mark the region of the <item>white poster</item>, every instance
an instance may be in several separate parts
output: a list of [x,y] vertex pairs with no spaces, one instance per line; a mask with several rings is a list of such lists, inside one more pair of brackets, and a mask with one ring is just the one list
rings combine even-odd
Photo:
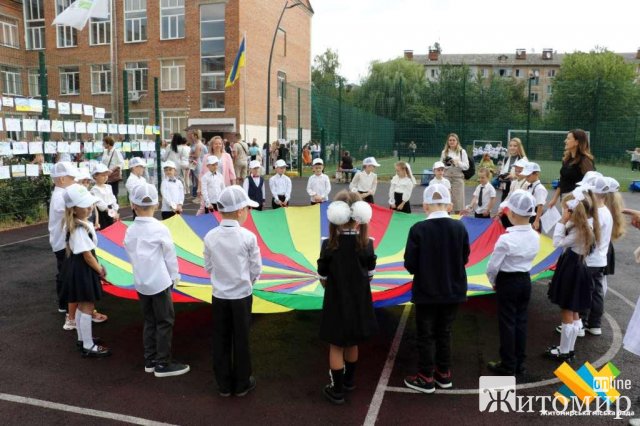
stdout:
[[145,134],[144,133],[144,125],[136,125],[136,134],[141,135]]
[[29,142],[29,153],[32,154],[42,154],[43,152],[43,142],[37,141],[33,141],[35,142]]
[[9,179],[10,177],[10,166],[0,166],[0,179]]
[[105,117],[105,108],[96,107],[95,110],[95,118],[102,119]]
[[87,133],[87,127],[85,122],[76,122],[76,133],[80,133],[82,134]]
[[10,156],[12,155],[11,144],[10,142],[0,142],[0,156]]
[[136,133],[136,126],[132,124],[128,124],[127,127],[127,134],[131,135],[135,135]]
[[64,142],[58,142],[57,147],[58,154],[59,153],[69,153],[69,144],[70,143],[62,141]]
[[48,108],[51,109],[57,109],[56,106],[56,100],[48,100]]
[[11,173],[14,178],[25,177],[26,175],[26,170],[25,165],[17,164],[15,164],[11,166]]
[[64,131],[70,133],[74,133],[75,131],[75,122],[73,121],[64,120]]
[[38,164],[27,164],[26,167],[26,175],[29,177],[38,177],[40,173],[39,166]]
[[46,141],[44,145],[44,150],[45,154],[53,154],[57,153],[57,143],[54,141]]
[[121,135],[126,135],[127,133],[127,125],[125,124],[118,124],[118,133]]
[[10,97],[3,96],[2,99],[2,104],[3,106],[13,108],[14,106],[14,99]]
[[50,132],[51,130],[51,124],[50,120],[38,120],[37,125],[37,130],[40,132]]
[[42,169],[43,175],[50,175],[54,164],[52,163],[43,163],[42,165]]
[[102,143],[98,142],[97,142],[95,143],[94,144],[94,148],[93,152],[102,154],[104,151],[104,149]]
[[98,123],[98,133],[108,133],[108,127],[106,123]]
[[67,115],[71,113],[70,104],[67,102],[59,102],[58,104],[58,108],[59,114],[62,114]]
[[74,141],[69,143],[69,152],[72,154],[76,154],[81,153],[81,143],[78,141]]
[[23,122],[23,130],[26,131],[31,131],[35,132],[37,128],[36,120],[34,119],[28,119],[26,118],[22,120]]
[[51,123],[51,132],[53,132],[62,133],[64,130],[63,125],[63,121],[57,120],[52,120]]
[[109,123],[108,126],[108,133],[112,135],[114,135],[118,134],[118,126],[117,124]]
[[81,115],[83,112],[83,108],[81,103],[72,103],[71,106],[71,110],[72,114],[74,114]]
[[87,116],[93,117],[94,115],[94,109],[92,105],[83,105],[83,114]]
[[25,155],[29,153],[28,150],[28,142],[24,142],[20,141],[22,142],[13,142],[12,144],[13,150],[13,154],[16,155]]
[[153,135],[153,128],[154,127],[146,125],[148,126],[145,126],[144,133],[146,135]]
[[87,123],[87,133],[94,134],[95,134],[98,132],[97,127],[98,129],[97,123],[93,122],[89,122],[91,123]]
[[21,131],[21,121],[20,119],[10,118],[5,118],[5,123],[7,132],[8,131],[14,131],[18,132]]
[[140,145],[139,141],[132,141],[131,146],[131,150],[134,152],[140,151]]
[[93,153],[93,142],[84,142],[83,147],[84,154],[85,153]]

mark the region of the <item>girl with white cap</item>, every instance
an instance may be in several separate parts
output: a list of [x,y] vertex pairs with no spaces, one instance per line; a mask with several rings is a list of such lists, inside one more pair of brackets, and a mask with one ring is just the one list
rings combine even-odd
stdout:
[[368,157],[363,160],[363,169],[355,174],[349,186],[351,191],[359,193],[363,200],[372,204],[374,203],[374,197],[377,187],[377,176],[374,172],[376,168],[380,166],[374,157]]

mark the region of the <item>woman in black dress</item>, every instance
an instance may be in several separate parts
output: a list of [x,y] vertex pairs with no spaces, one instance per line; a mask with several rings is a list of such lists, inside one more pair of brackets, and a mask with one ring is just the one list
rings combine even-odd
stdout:
[[575,189],[578,182],[582,181],[585,174],[589,171],[595,170],[594,162],[594,158],[590,151],[588,138],[586,133],[580,129],[575,129],[568,132],[565,142],[565,149],[562,164],[560,171],[560,182],[548,206],[550,208],[554,207],[560,199],[560,197],[569,193]]
[[329,222],[329,238],[323,241],[318,266],[318,275],[325,290],[320,331],[320,338],[330,344],[329,358],[331,383],[325,387],[323,393],[332,402],[338,404],[344,403],[344,390],[354,390],[354,376],[358,353],[358,344],[368,339],[378,330],[373,306],[370,283],[376,266],[376,258],[372,241],[368,236],[368,224],[372,215],[371,205],[362,201],[359,194],[342,190],[336,196],[335,201],[330,204],[327,211]]

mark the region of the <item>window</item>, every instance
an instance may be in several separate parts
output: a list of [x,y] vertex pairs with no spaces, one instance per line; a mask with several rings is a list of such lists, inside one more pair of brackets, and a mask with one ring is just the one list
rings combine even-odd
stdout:
[[520,69],[515,69],[515,78],[516,76],[518,78],[522,76],[521,71]]
[[29,69],[28,74],[29,96],[34,97],[40,97],[40,78],[38,69]]
[[530,101],[536,103],[534,102],[538,102],[538,93],[533,92],[532,94],[531,92],[531,97]]
[[489,73],[489,70],[487,68],[483,68],[481,71],[481,76],[485,78],[488,77]]
[[173,133],[179,133],[183,131],[187,126],[187,111],[162,111],[162,138],[165,140],[170,140]]
[[16,95],[21,96],[23,95],[21,73],[20,69],[9,67],[4,66],[0,68],[2,75],[3,90],[3,94],[10,95]]
[[77,95],[81,92],[79,91],[80,83],[80,78],[79,67],[75,66],[76,67],[66,67],[60,68],[60,95]]
[[546,93],[548,94],[552,94],[552,85],[547,85],[546,89]]
[[556,70],[555,69],[551,69],[547,71],[547,76],[551,78],[555,77],[556,73]]
[[277,95],[279,99],[286,99],[286,73],[282,71],[278,71],[277,76]]
[[498,70],[498,73],[500,77],[510,77],[512,74],[512,70],[509,68],[502,68]]
[[225,105],[224,91],[225,79],[225,23],[224,19],[225,13],[225,4],[223,3],[201,5],[200,10],[201,54],[201,110],[217,110],[224,109]]
[[281,139],[287,139],[286,132],[286,116],[278,115],[277,118],[278,138]]
[[99,19],[93,18],[91,19],[90,36],[90,45],[107,45],[111,43],[111,4],[109,0],[109,16],[105,19]]
[[534,69],[530,75],[532,80],[532,84],[535,85],[539,85],[539,76],[540,74],[538,69]]
[[161,90],[165,91],[174,90],[185,90],[185,60],[163,60],[161,63]]
[[184,38],[185,36],[185,9],[184,0],[160,0],[161,36],[161,40]]
[[430,72],[431,78],[437,78],[437,70],[435,69],[431,69]]
[[92,94],[107,94],[111,93],[111,66],[107,64],[105,65],[91,65],[91,80]]
[[127,70],[128,84],[128,91],[137,91],[139,92],[148,90],[148,66],[146,62],[135,62],[131,63],[125,63],[125,69]]
[[43,0],[23,0],[24,5],[23,5],[25,24],[25,36],[27,49],[34,50],[45,49],[45,26]]
[[17,20],[4,16],[0,15],[0,45],[15,48],[19,48],[18,29],[18,25]]
[[[59,25],[56,26],[57,36],[57,47],[60,48],[73,47],[77,46],[77,30],[69,26],[63,26]],[[73,0],[56,0],[56,13],[59,14],[61,13],[68,7],[73,3]]]
[[124,0],[125,4],[125,42],[142,42],[147,40],[147,23],[146,0]]

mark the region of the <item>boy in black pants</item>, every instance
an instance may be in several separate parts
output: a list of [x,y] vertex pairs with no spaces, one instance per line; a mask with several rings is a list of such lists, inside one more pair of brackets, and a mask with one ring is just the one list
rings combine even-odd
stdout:
[[499,237],[488,264],[486,273],[497,295],[500,344],[500,361],[489,362],[487,366],[490,371],[499,375],[519,375],[525,372],[524,363],[526,356],[526,346],[528,307],[531,293],[530,271],[533,261],[540,249],[539,234],[532,227],[529,219],[536,215],[536,200],[530,193],[523,190],[516,190],[506,201],[501,204],[501,208],[508,208],[507,216],[513,226],[507,228],[507,233]]
[[470,252],[468,232],[462,222],[450,218],[448,212],[451,207],[451,198],[449,190],[441,184],[434,184],[425,189],[423,197],[423,207],[428,216],[427,219],[412,226],[409,233],[404,256],[404,267],[414,276],[412,290],[412,301],[416,307],[417,344],[419,355],[419,369],[416,375],[406,377],[404,382],[407,387],[426,393],[434,393],[436,384],[441,388],[452,388],[451,361],[451,329],[459,304],[467,300],[467,277],[465,268]]

